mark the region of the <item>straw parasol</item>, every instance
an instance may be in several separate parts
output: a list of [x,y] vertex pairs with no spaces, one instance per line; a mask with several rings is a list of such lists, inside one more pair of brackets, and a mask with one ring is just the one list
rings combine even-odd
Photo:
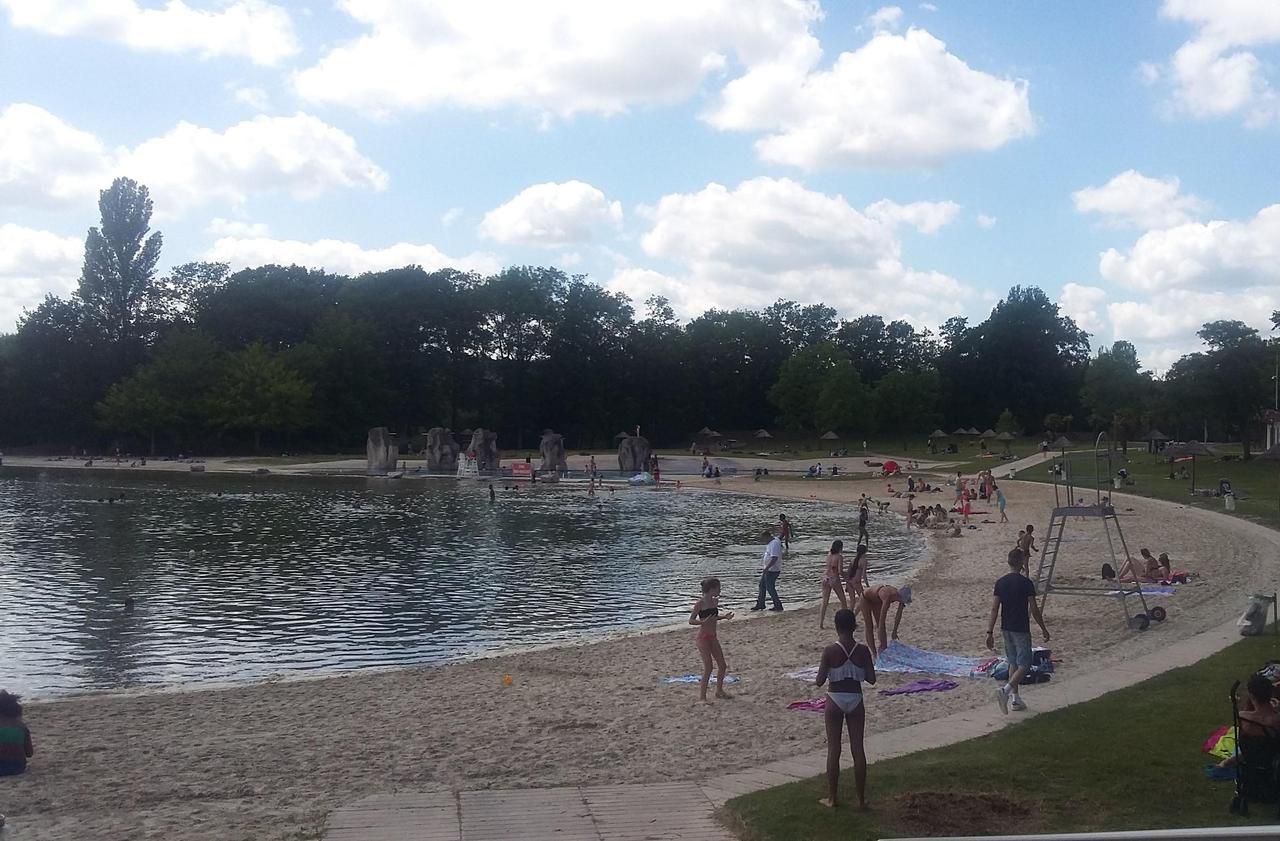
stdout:
[[632,436],[625,432],[621,432],[614,436],[614,440],[617,441],[623,440]]
[[968,434],[967,430],[963,427],[959,427],[951,434],[958,436],[964,436]]
[[975,427],[971,427],[964,431],[967,435],[974,436],[980,436],[982,433]]
[[1144,440],[1158,442],[1171,440],[1169,436],[1166,435],[1157,429],[1153,429],[1146,435]]
[[995,440],[1002,442],[1006,453],[1010,453],[1011,443],[1012,441],[1016,440],[1016,436],[1008,432],[1001,432],[995,436]]
[[710,437],[714,435],[714,431],[705,425],[697,434],[703,437]]
[[764,428],[757,430],[754,437],[758,439],[771,439],[773,436]]
[[996,434],[994,430],[989,428],[981,433],[980,434],[981,438],[985,440],[988,439],[992,439],[996,438]]
[[938,439],[945,438],[949,437],[947,433],[943,432],[941,429],[935,429],[929,436],[930,439]]
[[830,441],[839,440],[839,436],[833,431],[829,431],[821,436],[821,440],[828,440]]
[[1050,444],[1051,447],[1061,449],[1065,451],[1068,448],[1073,446],[1072,442],[1064,436],[1058,436],[1060,437]]
[[1200,456],[1212,456],[1213,451],[1197,440],[1190,440],[1171,449],[1174,456],[1188,456],[1192,457],[1192,493],[1196,493],[1196,459]]

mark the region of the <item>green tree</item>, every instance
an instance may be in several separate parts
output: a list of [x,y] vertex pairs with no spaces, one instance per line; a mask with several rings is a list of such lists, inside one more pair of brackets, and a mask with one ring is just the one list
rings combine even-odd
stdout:
[[1120,441],[1126,449],[1130,435],[1140,432],[1137,428],[1142,418],[1148,416],[1153,392],[1151,375],[1141,371],[1136,348],[1128,341],[1117,341],[1109,348],[1102,348],[1086,369],[1081,397],[1083,405],[1090,413],[1090,425],[1096,429],[1107,429],[1111,438]]
[[940,421],[938,410],[940,385],[937,373],[931,370],[914,371],[895,371],[888,374],[877,384],[875,391],[875,402],[879,429],[883,432],[892,432],[900,436],[905,449],[911,433],[930,432]]
[[157,314],[162,308],[155,273],[162,245],[162,234],[149,232],[153,204],[146,187],[128,178],[117,178],[100,196],[101,226],[89,229],[86,239],[84,262],[77,294],[89,322],[103,338],[117,348],[117,359],[124,362],[137,353],[137,345],[150,336]]
[[211,415],[224,429],[249,431],[253,434],[255,452],[260,452],[261,436],[264,431],[291,432],[304,426],[309,419],[313,386],[290,367],[281,354],[272,351],[259,341],[227,358],[224,372],[214,389],[211,401]]
[[179,412],[175,403],[164,394],[153,369],[144,368],[109,387],[105,398],[97,404],[97,413],[103,427],[114,432],[125,433],[137,433],[147,439],[150,455],[156,455],[156,437],[158,432],[176,423],[179,418]]
[[1001,412],[994,430],[998,433],[1007,433],[1013,435],[1021,435],[1021,428],[1019,422],[1010,409],[1006,408]]
[[847,434],[867,436],[874,432],[875,412],[875,403],[873,391],[864,384],[857,370],[847,358],[839,358],[831,365],[822,379],[814,412],[815,428],[821,430],[839,430]]
[[[821,393],[830,375],[840,362],[848,365],[848,358],[832,343],[824,343],[801,349],[790,356],[781,366],[777,380],[768,392],[768,400],[779,410],[778,423],[792,431],[815,431],[817,422]],[[847,378],[841,377],[836,386],[849,384]]]

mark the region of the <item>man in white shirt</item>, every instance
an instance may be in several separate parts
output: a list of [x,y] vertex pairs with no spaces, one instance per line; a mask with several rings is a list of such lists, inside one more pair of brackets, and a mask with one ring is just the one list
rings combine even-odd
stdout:
[[766,591],[771,598],[773,603],[772,612],[780,612],[784,609],[776,588],[776,582],[782,571],[782,545],[780,540],[775,537],[771,529],[766,529],[762,534],[762,539],[766,544],[762,559],[761,577],[759,582],[758,599],[752,610],[765,610]]

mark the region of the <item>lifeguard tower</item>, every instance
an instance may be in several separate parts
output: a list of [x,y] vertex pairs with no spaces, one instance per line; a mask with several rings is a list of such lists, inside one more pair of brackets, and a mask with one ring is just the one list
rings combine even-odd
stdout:
[[[1075,583],[1063,584],[1055,581],[1056,566],[1063,552],[1062,546],[1078,538],[1066,538],[1068,522],[1079,524],[1100,523],[1112,568],[1118,571],[1123,563],[1118,557],[1130,558],[1130,554],[1109,492],[1104,494],[1103,489],[1111,485],[1113,475],[1113,451],[1104,432],[1096,438],[1093,455],[1094,465],[1094,487],[1090,490],[1078,489],[1074,469],[1064,446],[1062,459],[1054,469],[1055,506],[1042,544],[1039,566],[1034,579],[1041,598],[1042,609],[1050,594],[1115,598],[1121,602],[1129,628],[1145,631],[1152,621],[1159,622],[1166,618],[1166,611],[1160,606],[1148,608],[1140,581],[1104,581],[1101,586]],[[1123,554],[1116,555],[1117,541]],[[1089,540],[1087,536],[1078,539]]]

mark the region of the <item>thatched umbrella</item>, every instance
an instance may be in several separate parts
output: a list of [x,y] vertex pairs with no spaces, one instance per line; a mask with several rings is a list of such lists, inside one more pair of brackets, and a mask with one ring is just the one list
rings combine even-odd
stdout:
[[704,426],[697,434],[703,437],[710,437],[714,435],[713,430],[706,426]]
[[758,439],[771,439],[773,436],[764,428],[757,430],[754,437]]
[[952,435],[959,436],[964,436],[968,434],[967,429],[963,427],[959,427],[953,431]]
[[949,437],[947,433],[944,432],[940,429],[936,429],[929,435],[929,439],[940,439]]
[[1169,436],[1166,435],[1157,429],[1153,428],[1143,439],[1148,442],[1148,453],[1156,453],[1159,449],[1161,443],[1171,440]]
[[821,440],[826,440],[830,441],[839,440],[839,436],[833,431],[829,431],[821,436]]
[[1195,493],[1196,483],[1196,458],[1204,456],[1213,456],[1213,452],[1204,444],[1198,441],[1190,441],[1171,447],[1172,453],[1175,457],[1182,456],[1190,456],[1192,461],[1191,482],[1191,492]]
[[707,437],[712,438],[719,438],[723,437],[722,434],[717,431],[713,430],[707,433]]
[[981,433],[980,432],[980,436],[983,440],[994,439],[996,436],[996,432],[992,429],[989,428]]
[[1065,455],[1065,449],[1073,446],[1072,442],[1064,436],[1061,436],[1049,445],[1054,448],[1058,448],[1063,450]]
[[631,437],[627,432],[621,432],[614,436],[614,441],[620,441]]
[[1016,436],[1008,432],[1001,432],[995,436],[995,440],[1002,442],[1006,453],[1010,453],[1011,442],[1016,439]]
[[982,433],[975,427],[970,427],[965,430],[966,434],[972,436],[980,436]]

